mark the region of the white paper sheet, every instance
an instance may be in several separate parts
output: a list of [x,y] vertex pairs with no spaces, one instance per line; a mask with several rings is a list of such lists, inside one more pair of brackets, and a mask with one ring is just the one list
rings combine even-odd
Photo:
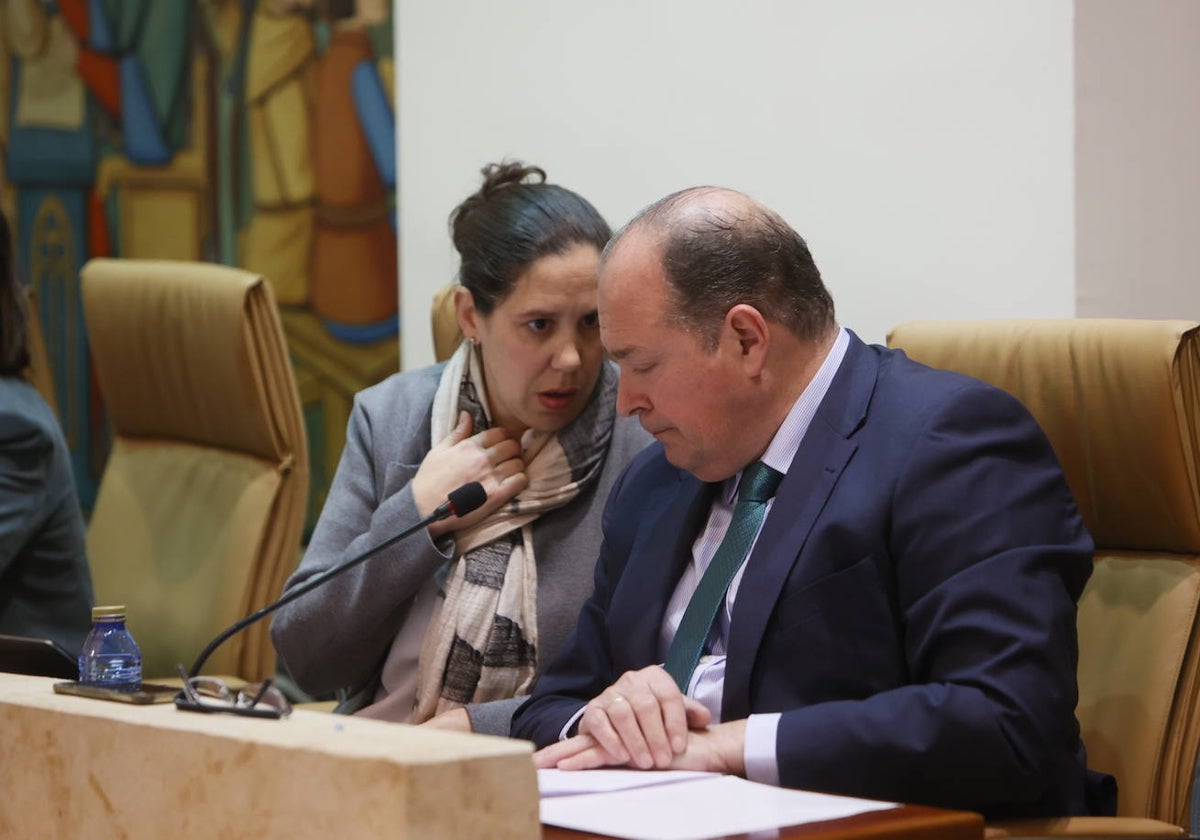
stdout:
[[698,840],[847,817],[863,813],[897,807],[896,803],[857,799],[763,785],[732,776],[709,776],[700,778],[604,793],[549,797],[541,799],[541,821],[547,824],[634,840]]
[[541,769],[537,771],[539,792],[542,797],[549,797],[609,792],[642,787],[647,787],[709,777],[717,777],[721,774],[701,771],[645,771],[613,768],[581,771],[566,771],[554,769]]

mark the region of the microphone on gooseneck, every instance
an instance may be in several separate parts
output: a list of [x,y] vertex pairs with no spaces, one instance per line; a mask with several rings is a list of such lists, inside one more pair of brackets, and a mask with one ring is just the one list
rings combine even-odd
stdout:
[[471,482],[461,486],[448,494],[448,499],[432,513],[394,536],[343,563],[315,575],[286,593],[278,599],[232,625],[210,642],[195,661],[188,675],[197,676],[206,661],[216,648],[230,637],[339,574],[363,562],[376,554],[434,522],[453,516],[465,516],[482,506],[487,500],[487,493],[479,482]]

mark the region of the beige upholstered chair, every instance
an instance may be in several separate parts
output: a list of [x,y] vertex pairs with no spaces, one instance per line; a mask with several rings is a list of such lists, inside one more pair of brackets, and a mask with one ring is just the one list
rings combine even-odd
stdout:
[[449,359],[463,339],[463,335],[459,326],[454,301],[454,293],[459,285],[453,283],[444,286],[435,293],[431,309],[431,314],[433,341],[436,360],[440,362]]
[[1193,775],[1200,743],[1200,641],[1197,637],[1200,572],[1200,325],[1187,321],[1090,320],[909,322],[895,328],[887,340],[921,362],[965,373],[997,385],[1019,398],[1039,421],[1054,446],[1096,545],[1094,572],[1077,610],[1080,645],[1078,714],[1091,767],[1115,775],[1119,785],[1119,818],[1083,818],[990,825],[989,836],[1097,835],[1178,835],[1188,823]]
[[[89,262],[82,271],[82,295],[93,364],[112,424],[113,442],[88,530],[87,543],[98,603],[125,603],[130,627],[142,648],[147,678],[171,675],[180,662],[187,667],[220,630],[276,598],[297,560],[308,485],[307,449],[300,405],[271,286],[256,274],[205,263],[100,259]],[[211,658],[205,671],[258,679],[274,671],[274,654],[264,622],[224,643]]]

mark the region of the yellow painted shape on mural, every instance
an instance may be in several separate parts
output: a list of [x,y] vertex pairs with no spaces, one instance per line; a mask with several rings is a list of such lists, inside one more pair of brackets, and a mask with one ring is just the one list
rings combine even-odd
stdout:
[[34,58],[41,53],[46,43],[48,15],[41,0],[0,0],[0,35],[17,58]]
[[[186,148],[176,152],[170,163],[162,166],[143,166],[134,163],[119,153],[108,154],[102,157],[98,166],[94,187],[99,198],[106,199],[111,191],[118,188],[151,188],[163,185],[169,189],[185,185],[200,191],[207,186],[207,169],[203,153],[196,149]],[[198,114],[201,128],[206,125]]]
[[[0,144],[7,146],[9,119],[9,100],[11,55],[5,38],[0,37]],[[3,174],[2,165],[2,155],[0,155],[0,176]],[[4,0],[0,0],[0,10],[4,5]],[[0,13],[0,24],[3,24],[3,17]],[[0,182],[1,184],[4,178],[0,177]]]
[[49,21],[49,39],[47,48],[41,56],[22,61],[16,107],[15,124],[22,127],[76,130],[83,126],[85,115],[85,92],[83,82],[74,69],[79,49],[60,16]]
[[391,0],[357,0],[356,7],[356,19],[364,26],[384,25],[390,16]]
[[394,112],[396,109],[394,67],[394,62],[390,55],[377,59],[377,71],[390,103]]
[[184,188],[171,190],[160,186],[152,190],[122,189],[120,196],[120,253],[124,256],[142,259],[171,259],[196,260],[200,258],[201,221],[199,217],[199,197],[195,190]]
[[268,97],[248,109],[251,141],[253,192],[256,204],[271,207],[292,206],[313,201],[315,193],[315,177],[309,119],[311,108],[311,84],[306,73],[277,87]]
[[277,301],[282,305],[302,305],[307,303],[310,280],[310,257],[315,215],[315,209],[309,206],[289,209],[273,210],[258,209],[242,238],[242,266],[248,270],[263,275],[272,285]]
[[[10,54],[5,37],[0,37],[0,147],[7,148],[9,130]],[[6,155],[0,155],[0,211],[4,212],[11,225],[15,226],[17,220],[16,213],[16,191],[7,174],[5,161]],[[4,22],[3,11],[5,7],[4,0],[0,0],[0,25]]]
[[379,381],[399,369],[399,355],[395,338],[389,338],[362,345],[345,344],[332,337],[316,317],[308,311],[282,310],[281,315],[297,376],[311,377],[315,382],[308,384],[309,394],[306,404],[318,403],[323,414],[325,437],[323,441],[324,467],[326,475],[332,476],[336,470],[345,441],[345,431],[356,392]]
[[134,163],[118,151],[107,152],[99,161],[94,188],[99,198],[105,202],[114,191],[117,196],[117,226],[114,233],[119,239],[121,256],[134,258],[199,259],[207,231],[205,209],[211,188],[207,153],[203,145],[209,130],[208,85],[211,72],[209,58],[197,53],[192,62],[193,119],[191,126],[193,141],[202,145],[179,149],[167,165],[143,166]]
[[269,94],[284,81],[296,75],[315,56],[315,40],[310,22],[300,15],[272,16],[260,7],[252,19],[249,48],[249,57],[245,85],[245,98],[248,103],[253,103]]
[[330,385],[336,385],[348,398],[398,369],[399,353],[396,339],[392,337],[365,344],[346,344],[331,336],[315,315],[301,310],[285,310],[281,315],[295,362],[301,362],[322,381]]

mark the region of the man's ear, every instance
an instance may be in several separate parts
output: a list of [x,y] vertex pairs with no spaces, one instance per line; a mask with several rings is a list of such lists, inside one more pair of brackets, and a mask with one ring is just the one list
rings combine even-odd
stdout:
[[466,287],[460,286],[454,290],[454,303],[459,327],[466,339],[477,339],[479,331],[479,322],[480,315],[476,309],[472,293]]
[[727,311],[724,326],[728,334],[737,342],[741,363],[749,376],[757,377],[765,364],[770,341],[770,330],[764,317],[756,308],[747,304],[738,304]]

